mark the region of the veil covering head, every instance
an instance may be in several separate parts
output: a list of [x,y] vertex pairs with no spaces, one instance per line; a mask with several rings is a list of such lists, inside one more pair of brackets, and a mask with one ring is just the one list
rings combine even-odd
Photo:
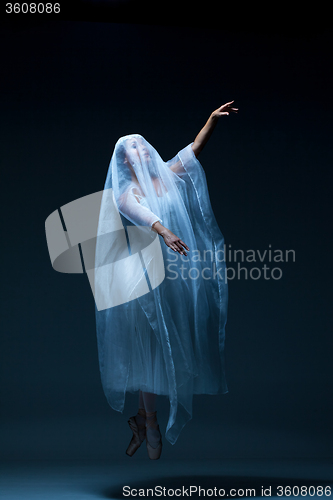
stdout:
[[[210,202],[205,173],[190,144],[169,161],[163,161],[157,151],[139,134],[132,134],[120,138],[116,143],[107,174],[100,209],[95,258],[95,293],[101,297],[100,306],[95,305],[99,363],[103,389],[109,404],[115,410],[123,412],[126,392],[134,393],[139,390],[167,396],[171,404],[165,438],[174,445],[183,427],[192,417],[193,394],[219,394],[228,392],[224,364],[225,327],[227,319],[228,292],[224,254],[224,239],[216,221]],[[190,249],[186,256],[175,253],[151,227],[157,220],[182,240]],[[114,208],[118,214],[118,222],[114,224]],[[153,253],[146,252],[153,244],[155,249]]]

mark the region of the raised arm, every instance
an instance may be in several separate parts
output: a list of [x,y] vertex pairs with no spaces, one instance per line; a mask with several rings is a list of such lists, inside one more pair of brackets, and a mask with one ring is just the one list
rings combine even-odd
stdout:
[[200,131],[196,137],[192,146],[192,150],[197,158],[200,153],[210,137],[217,123],[218,119],[222,116],[229,115],[230,112],[238,113],[238,108],[231,107],[234,101],[232,101],[223,105],[211,113],[209,118],[204,126]]

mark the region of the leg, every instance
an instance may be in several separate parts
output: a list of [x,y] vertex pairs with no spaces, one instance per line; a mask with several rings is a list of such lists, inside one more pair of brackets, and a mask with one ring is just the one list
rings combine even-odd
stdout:
[[136,421],[139,426],[145,425],[146,417],[146,412],[153,413],[155,410],[156,394],[153,393],[143,392],[140,389],[139,394],[139,409],[137,414],[135,417]]
[[144,403],[145,411],[151,413],[155,411],[156,398],[156,394],[147,392],[143,392],[142,394]]
[[145,406],[144,404],[143,393],[140,389],[139,394],[139,409],[137,414],[135,417],[136,420],[138,425],[141,429],[142,426],[145,426],[146,416]]
[[152,447],[155,448],[159,445],[160,441],[160,432],[157,426],[156,411],[155,412],[156,400],[156,394],[153,393],[143,392],[143,397],[146,413],[146,420],[147,424],[146,431],[148,438],[148,440]]
[[126,451],[126,455],[132,456],[141,445],[144,440],[146,436],[146,412],[144,407],[144,403],[141,389],[139,392],[139,407],[137,415],[129,418],[128,422],[132,431],[133,431],[133,436],[129,445]]
[[139,392],[139,409],[145,409],[144,401],[143,397],[143,393],[140,389]]

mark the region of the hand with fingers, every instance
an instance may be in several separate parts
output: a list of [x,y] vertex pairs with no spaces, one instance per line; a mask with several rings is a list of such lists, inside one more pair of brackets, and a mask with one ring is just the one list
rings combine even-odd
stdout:
[[234,100],[221,106],[211,113],[206,123],[195,138],[195,139],[192,145],[192,150],[197,158],[212,134],[220,117],[225,115],[229,115],[230,112],[238,113],[238,108],[232,107]]
[[214,111],[213,110],[212,116],[217,117],[219,118],[220,116],[229,115],[230,112],[238,113],[238,108],[231,107],[234,102],[234,100],[232,101],[228,102],[220,107]]
[[161,234],[164,240],[165,244],[176,252],[178,252],[182,255],[188,256],[185,250],[189,251],[189,249],[187,245],[178,237],[168,229],[165,229]]

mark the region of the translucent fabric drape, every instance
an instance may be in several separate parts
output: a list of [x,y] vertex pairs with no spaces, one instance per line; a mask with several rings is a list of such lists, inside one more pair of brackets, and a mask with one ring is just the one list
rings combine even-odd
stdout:
[[[108,402],[115,411],[123,412],[126,392],[145,391],[167,396],[170,403],[170,413],[164,437],[174,445],[185,423],[192,418],[193,394],[219,394],[228,392],[225,376],[224,355],[228,294],[224,253],[224,239],[212,210],[204,170],[194,154],[190,143],[168,162],[163,161],[156,150],[138,133],[119,138],[115,146],[108,170],[101,204],[95,262],[95,289],[104,295],[113,294],[112,298],[126,297],[131,299],[116,305],[95,310],[99,361],[102,384]],[[157,219],[191,248],[186,257],[170,249],[151,227]],[[148,242],[159,239],[161,256],[148,262],[142,258],[142,241]],[[110,214],[112,202],[119,212],[122,225],[108,235],[108,224],[112,218]],[[165,277],[158,285],[154,286],[154,271],[162,261]],[[133,238],[133,226],[142,232],[142,237]],[[147,292],[142,294],[142,286],[147,279]],[[112,187],[112,197],[103,195]],[[122,296],[124,287],[129,292]]]

